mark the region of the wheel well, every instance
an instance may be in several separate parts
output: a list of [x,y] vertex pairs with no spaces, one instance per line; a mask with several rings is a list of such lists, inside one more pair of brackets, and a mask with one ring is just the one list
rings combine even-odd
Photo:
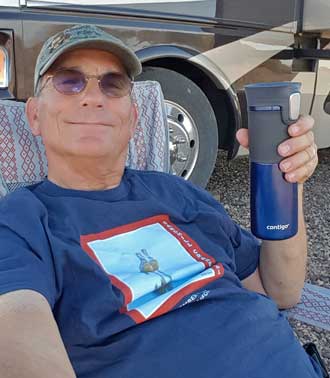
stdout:
[[197,84],[208,98],[215,113],[218,124],[218,131],[219,139],[218,144],[219,148],[227,150],[229,149],[233,142],[234,134],[235,130],[233,108],[230,102],[228,95],[224,89],[217,88],[211,78],[201,69],[183,59],[173,58],[161,58],[148,61],[142,64],[145,66],[161,67],[173,70],[187,77]]

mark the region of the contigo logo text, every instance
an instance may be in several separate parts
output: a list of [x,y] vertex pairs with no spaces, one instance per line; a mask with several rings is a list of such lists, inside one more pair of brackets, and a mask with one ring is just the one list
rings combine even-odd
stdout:
[[278,225],[267,225],[266,228],[268,230],[286,230],[289,226],[289,224],[282,225],[280,224]]

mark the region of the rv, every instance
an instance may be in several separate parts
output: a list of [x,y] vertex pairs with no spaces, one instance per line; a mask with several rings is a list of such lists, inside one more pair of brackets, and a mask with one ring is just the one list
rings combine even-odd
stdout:
[[89,1],[85,0],[40,1],[20,0],[0,0],[0,99],[15,99],[24,102],[33,92],[33,73],[36,57],[44,41],[51,35],[75,24],[90,23],[105,29],[121,39],[136,52],[143,64],[143,73],[135,80],[155,80],[160,82],[165,97],[170,137],[171,166],[174,173],[202,186],[206,185],[214,167],[218,149],[226,149],[229,159],[235,157],[240,150],[235,138],[236,129],[247,126],[247,115],[244,85],[259,82],[292,81],[302,83],[301,113],[314,116],[316,140],[319,148],[330,147],[330,2],[323,0],[120,0]]

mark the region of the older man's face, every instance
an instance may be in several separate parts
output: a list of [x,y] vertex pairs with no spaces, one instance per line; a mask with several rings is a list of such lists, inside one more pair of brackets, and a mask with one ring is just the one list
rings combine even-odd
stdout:
[[[34,103],[28,116],[32,130],[35,135],[41,135],[46,148],[48,160],[60,155],[62,157],[74,157],[106,158],[119,159],[126,156],[127,145],[134,132],[137,118],[136,109],[129,94],[119,98],[112,98],[105,95],[100,89],[96,78],[91,78],[86,87],[81,93],[73,95],[67,95],[60,93],[54,88],[51,80],[47,81],[39,96],[33,99]],[[107,52],[93,49],[80,49],[65,53],[49,72],[45,76],[52,74],[54,70],[65,68],[74,68],[88,75],[101,75],[107,72],[118,72],[125,73],[123,66],[117,57]],[[41,83],[45,84],[45,77]]]

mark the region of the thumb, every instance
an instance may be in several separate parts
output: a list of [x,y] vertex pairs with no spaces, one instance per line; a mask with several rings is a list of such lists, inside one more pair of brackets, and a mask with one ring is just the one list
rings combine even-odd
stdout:
[[238,130],[236,134],[236,137],[238,141],[243,147],[248,148],[249,144],[248,135],[248,129],[242,128]]

